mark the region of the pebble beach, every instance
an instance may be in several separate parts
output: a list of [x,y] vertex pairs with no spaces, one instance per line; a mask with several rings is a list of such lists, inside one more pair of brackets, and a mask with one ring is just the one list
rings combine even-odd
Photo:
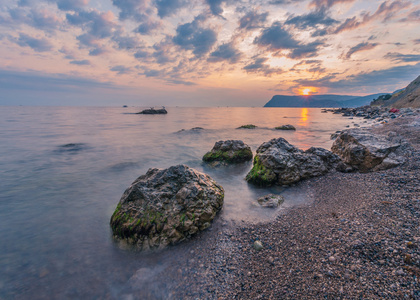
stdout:
[[[398,167],[384,171],[367,173],[334,173],[300,182],[298,187],[312,199],[311,203],[286,209],[273,221],[259,224],[233,223],[218,219],[210,229],[187,243],[174,247],[179,249],[179,260],[164,270],[165,276],[155,288],[138,290],[129,296],[135,299],[147,298],[192,299],[403,299],[420,299],[420,229],[419,225],[420,205],[420,182],[419,178],[420,160],[420,144],[419,115],[414,115],[392,119],[388,123],[372,127],[375,133],[382,134],[393,131],[410,141],[414,149],[407,155],[407,162]],[[258,244],[263,246],[259,251]]]

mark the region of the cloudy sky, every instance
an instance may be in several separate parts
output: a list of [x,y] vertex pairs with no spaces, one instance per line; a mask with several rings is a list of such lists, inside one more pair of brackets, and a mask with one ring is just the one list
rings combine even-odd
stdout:
[[276,94],[317,93],[363,95],[380,92],[390,92],[405,86],[420,74],[420,0],[371,1],[353,0],[83,0],[0,0],[0,105],[130,105],[147,106],[151,105],[184,106],[261,106]]

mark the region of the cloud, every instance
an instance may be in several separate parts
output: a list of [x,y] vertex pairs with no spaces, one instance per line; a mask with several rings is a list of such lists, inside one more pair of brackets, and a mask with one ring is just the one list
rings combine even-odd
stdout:
[[286,56],[292,59],[299,59],[307,57],[312,57],[317,55],[318,48],[325,43],[319,41],[315,41],[315,42],[304,44],[299,45],[298,47],[292,50],[290,54]]
[[258,73],[262,74],[266,76],[270,76],[273,74],[279,74],[284,72],[282,69],[278,68],[273,68],[265,63],[269,60],[267,59],[269,58],[265,57],[256,56],[255,58],[254,56],[254,61],[250,63],[243,68],[247,73]]
[[184,0],[155,0],[155,3],[158,10],[158,16],[162,18],[173,15],[174,14],[180,9],[188,5],[188,1]]
[[118,66],[111,67],[110,70],[114,72],[118,72],[116,73],[120,75],[124,74],[127,74],[132,72],[132,69],[130,67],[126,67],[122,65],[118,65]]
[[242,29],[250,30],[251,29],[260,28],[264,26],[267,20],[268,14],[268,12],[263,13],[259,13],[255,10],[251,10],[253,11],[250,11],[242,17],[239,21],[239,28]]
[[113,5],[117,7],[121,10],[119,14],[119,19],[122,20],[132,19],[138,21],[143,21],[149,15],[153,12],[149,4],[150,0],[112,0]]
[[44,52],[49,51],[53,49],[53,45],[46,39],[45,38],[41,38],[37,39],[23,33],[20,33],[18,39],[13,41],[23,47],[27,46],[33,49],[34,51],[39,52]]
[[226,1],[224,0],[205,0],[206,2],[209,6],[212,13],[212,14],[217,15],[223,14],[222,3]]
[[314,6],[319,8],[321,7],[325,7],[329,8],[336,4],[343,3],[351,3],[356,1],[354,0],[312,0],[310,4],[310,6]]
[[400,20],[400,22],[420,22],[420,10],[415,10],[417,11],[412,11],[408,16]]
[[312,42],[307,44],[304,44],[294,39],[292,35],[287,31],[285,30],[280,22],[274,22],[271,27],[269,27],[263,30],[260,36],[256,37],[253,43],[262,46],[267,47],[267,49],[272,51],[285,50],[291,50],[289,54],[286,56],[292,59],[297,59],[305,57],[311,57],[316,55],[318,50],[320,46],[324,44],[323,42],[319,41]]
[[279,22],[274,22],[271,27],[269,27],[263,30],[260,36],[255,38],[254,43],[261,46],[267,46],[271,50],[293,49],[299,47],[299,42],[294,39],[289,33],[288,31],[284,30],[282,24]]
[[394,53],[390,52],[384,56],[384,58],[399,62],[420,62],[420,54],[404,54],[393,52]]
[[287,25],[293,25],[298,28],[304,30],[308,28],[315,28],[319,25],[330,26],[339,22],[333,19],[327,15],[327,11],[324,6],[320,8],[308,14],[297,16],[291,15],[293,16],[289,17],[285,23]]
[[362,42],[351,48],[350,49],[345,56],[346,59],[350,59],[353,54],[362,51],[366,51],[374,48],[378,45],[379,45],[378,43],[374,43]]
[[71,63],[69,64],[80,65],[90,65],[90,61],[88,60],[74,60],[69,62]]
[[51,1],[57,3],[57,7],[61,10],[66,11],[75,11],[83,9],[89,2],[89,0],[59,0],[55,1]]
[[420,44],[420,39],[417,39],[413,40],[414,44],[417,44],[415,45]]
[[158,21],[153,21],[152,19],[148,19],[139,25],[139,26],[133,31],[144,35],[148,35],[155,31],[159,29],[162,28],[162,23]]
[[201,27],[198,16],[194,21],[190,23],[186,23],[178,26],[176,30],[176,34],[173,38],[173,42],[180,47],[185,50],[192,50],[193,54],[198,58],[208,53],[216,42],[217,40],[217,35],[215,31],[209,28],[205,28]]
[[112,12],[100,12],[93,10],[88,12],[84,11],[76,12],[72,14],[66,14],[66,18],[69,23],[73,25],[82,26],[87,28],[87,33],[95,37],[100,38],[104,38],[112,36],[112,35],[119,26],[118,24],[114,22],[114,16]]
[[337,80],[335,75],[328,76],[315,80],[309,80],[305,79],[294,81],[299,85],[304,85],[320,87],[325,87],[337,90],[341,90],[345,89],[350,91],[353,87],[355,91],[360,90],[365,87],[385,86],[388,85],[394,86],[400,83],[402,86],[407,81],[412,81],[412,79],[417,77],[420,72],[420,62],[415,65],[408,65],[392,67],[387,69],[376,70],[368,72],[363,72],[353,75],[348,76],[347,79]]
[[351,30],[358,28],[367,24],[375,20],[382,20],[383,22],[387,21],[391,19],[399,12],[403,9],[411,5],[411,2],[397,0],[392,2],[388,1],[383,2],[373,14],[367,13],[362,14],[361,19],[355,16],[347,19],[339,26],[332,32],[336,34],[344,31]]
[[4,24],[25,24],[37,29],[43,30],[48,32],[52,32],[61,26],[63,22],[60,18],[52,13],[46,9],[39,9],[33,8],[29,10],[24,8],[16,7],[18,8],[9,9],[8,12],[10,16],[10,20],[3,19],[2,22]]
[[242,54],[238,49],[236,49],[233,43],[226,43],[228,44],[223,44],[218,47],[215,51],[211,53],[209,58],[208,61],[211,62],[215,62],[226,61],[230,63],[231,64],[237,63],[241,58]]

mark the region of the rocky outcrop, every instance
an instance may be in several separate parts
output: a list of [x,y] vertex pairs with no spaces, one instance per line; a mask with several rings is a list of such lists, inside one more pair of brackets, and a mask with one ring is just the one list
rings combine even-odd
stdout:
[[388,169],[402,164],[405,160],[404,154],[411,149],[410,144],[395,133],[391,132],[387,135],[382,135],[374,134],[368,129],[352,129],[343,131],[335,140],[332,146],[332,152],[339,155],[345,163],[351,166],[358,171],[363,172],[375,171]]
[[277,130],[296,130],[296,129],[293,125],[287,124],[288,125],[284,125],[276,127],[274,128]]
[[284,201],[284,197],[280,195],[270,194],[269,194],[262,197],[258,198],[257,202],[263,207],[271,208],[275,208],[282,204]]
[[203,157],[203,161],[211,163],[212,162],[220,162],[224,164],[237,163],[245,162],[252,160],[253,156],[251,148],[242,141],[240,140],[229,140],[225,141],[217,141],[211,151],[207,152]]
[[111,226],[115,238],[136,246],[142,250],[161,248],[178,243],[209,227],[217,212],[222,208],[224,197],[224,189],[210,177],[184,165],[177,165],[164,170],[156,169],[149,169],[147,173],[135,180],[132,184],[124,193],[116,209],[111,218]]
[[260,186],[283,185],[289,185],[297,182],[301,180],[326,174],[327,172],[340,166],[341,160],[338,156],[325,149],[313,147],[305,151],[299,149],[290,144],[284,138],[278,138],[262,144],[257,150],[253,167],[246,177],[246,181]]
[[167,114],[167,110],[164,108],[157,109],[153,108],[149,108],[151,109],[146,109],[136,114]]
[[238,129],[256,129],[257,127],[256,125],[250,124],[246,124],[248,125],[243,125],[237,128]]

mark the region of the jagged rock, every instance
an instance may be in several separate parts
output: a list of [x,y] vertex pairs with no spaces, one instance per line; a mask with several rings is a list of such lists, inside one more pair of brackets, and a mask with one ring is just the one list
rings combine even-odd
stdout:
[[287,124],[288,125],[284,125],[276,127],[274,128],[277,130],[296,130],[296,129],[293,125]]
[[260,186],[283,185],[288,185],[299,181],[305,179],[322,175],[333,169],[337,168],[341,163],[341,159],[336,155],[325,149],[313,147],[305,151],[299,149],[290,144],[284,138],[278,138],[262,144],[257,150],[253,167],[246,177],[246,181]]
[[263,207],[271,208],[275,208],[282,204],[284,201],[284,197],[280,195],[271,194],[258,198],[258,203]]
[[146,109],[142,111],[137,113],[138,114],[167,114],[167,110],[164,108],[159,109],[151,108],[150,109]]
[[226,141],[220,141],[216,142],[212,150],[207,153],[203,156],[203,161],[208,162],[236,163],[239,163],[252,160],[253,156],[251,148],[242,141],[240,140],[228,140]]
[[146,174],[138,177],[124,193],[111,219],[111,226],[115,238],[136,246],[142,250],[157,248],[163,248],[169,245],[173,245],[190,237],[194,234],[209,227],[211,222],[223,205],[224,195],[224,189],[210,177],[184,165],[179,165],[164,169],[149,169]]
[[387,135],[389,136],[374,134],[368,129],[352,129],[344,131],[337,137],[332,146],[332,152],[339,155],[345,163],[362,172],[376,171],[388,169],[402,164],[405,160],[404,154],[412,148],[409,143],[392,132]]

